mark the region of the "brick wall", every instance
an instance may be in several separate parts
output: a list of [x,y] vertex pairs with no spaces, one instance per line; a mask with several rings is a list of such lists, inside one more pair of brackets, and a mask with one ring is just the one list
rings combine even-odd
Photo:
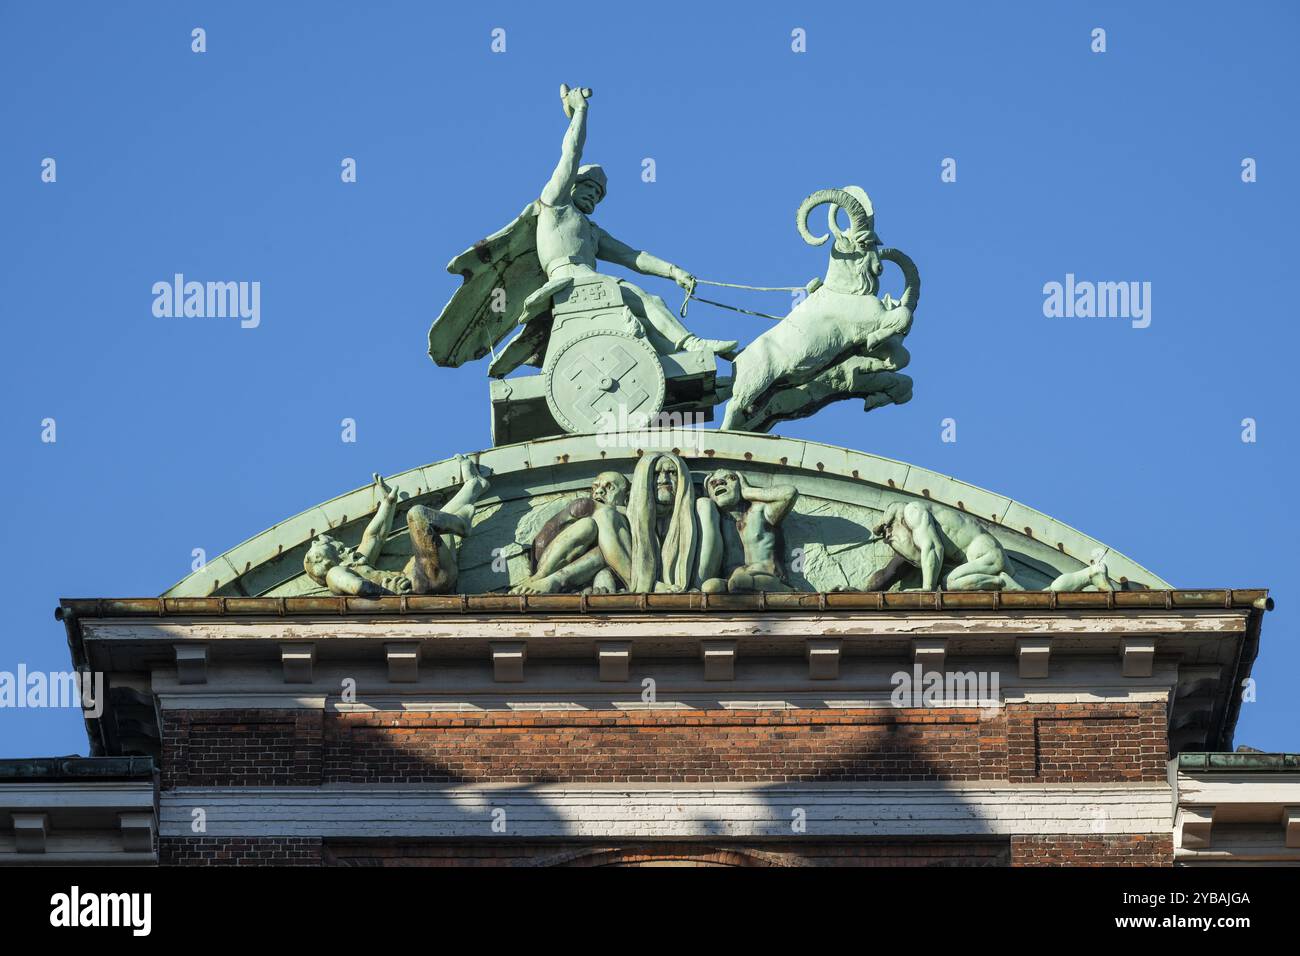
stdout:
[[325,719],[325,783],[596,782],[769,782],[1006,779],[1006,743],[1001,718],[983,722],[977,709],[733,711],[635,711],[411,715],[331,714]]
[[578,866],[639,865],[670,862],[680,865],[761,866],[1005,866],[1010,860],[1010,847],[1005,839],[987,840],[918,840],[818,842],[733,843],[715,844],[658,842],[606,845],[482,841],[466,842],[413,841],[409,842],[374,841],[326,844],[322,860],[327,865],[378,866]]
[[1171,866],[1173,862],[1173,846],[1172,833],[1151,833],[1149,834],[1012,836],[1011,841],[1011,863],[1015,866]]
[[[163,786],[312,786],[337,783],[752,782],[1006,780],[1015,783],[1164,782],[1167,745],[1164,704],[1163,703],[1012,704],[993,712],[958,708],[750,711],[697,710],[407,714],[398,712],[351,714],[297,710],[166,711],[163,720]],[[161,861],[170,865],[573,865],[657,862],[739,865],[1170,865],[1173,851],[1170,834],[1050,836],[981,841],[930,839],[811,843],[597,845],[484,841],[370,841],[322,846],[320,838],[162,838]]]
[[1016,704],[988,713],[966,708],[754,711],[603,711],[515,713],[345,714],[295,710],[167,711],[163,720],[163,786],[311,786],[323,783],[752,782],[1003,780],[1018,783],[1163,782],[1166,771],[1167,742],[1164,704],[1154,703]]
[[290,837],[262,838],[188,837],[183,838],[165,837],[160,839],[160,864],[165,865],[208,866],[262,865],[281,866],[319,866],[322,861],[322,840],[318,838]]
[[163,711],[163,732],[162,787],[168,789],[179,786],[260,786],[315,785],[321,783],[322,715],[319,711],[285,710],[227,710],[219,711]]
[[1006,736],[1008,752],[1008,779],[1012,782],[1056,783],[1087,782],[1163,782],[1166,778],[1168,757],[1166,711],[1163,701],[1129,703],[1013,704],[1006,707]]

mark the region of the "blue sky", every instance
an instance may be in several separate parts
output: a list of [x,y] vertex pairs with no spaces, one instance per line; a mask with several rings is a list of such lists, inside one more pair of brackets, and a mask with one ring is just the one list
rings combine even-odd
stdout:
[[[762,285],[797,285],[824,271],[826,252],[801,243],[791,224],[798,201],[812,189],[858,183],[873,196],[879,234],[917,261],[925,290],[910,339],[915,400],[866,415],[847,402],[779,431],[920,464],[1015,498],[1109,543],[1180,587],[1271,587],[1279,606],[1265,621],[1256,702],[1244,705],[1236,740],[1267,750],[1300,749],[1291,581],[1298,530],[1293,490],[1297,460],[1294,276],[1300,7],[1292,3],[611,4],[568,8],[539,4],[152,2],[74,4],[4,0],[0,5],[0,284],[8,362],[0,383],[5,611],[0,670],[67,668],[69,652],[52,612],[60,597],[156,595],[188,572],[194,547],[214,555],[299,510],[385,474],[490,445],[485,364],[438,370],[425,355],[427,326],[458,283],[444,263],[535,199],[555,163],[564,125],[558,83],[593,87],[587,155],[611,176],[598,221],[613,234],[708,278]],[[180,272],[193,279],[261,282],[261,324],[154,317],[151,286]],[[1043,284],[1078,279],[1151,282],[1151,326],[1136,330],[1127,319],[1044,317]],[[0,710],[0,756],[86,752],[80,717],[71,711]],[[700,334],[751,339],[764,323],[695,303],[689,322]],[[764,311],[785,311],[788,297],[718,290],[708,296]],[[357,159],[358,182],[340,182],[342,158]],[[677,304],[676,287],[648,278],[645,285]],[[342,418],[357,420],[357,442],[339,441]],[[207,53],[191,52],[192,28],[207,30]],[[939,440],[945,417],[957,419],[958,442]],[[792,29],[806,29],[807,53],[791,52]],[[1243,158],[1256,159],[1258,182],[1242,183]],[[57,182],[41,182],[43,158],[57,160]],[[1090,51],[1093,28],[1106,29],[1106,53]],[[56,419],[57,442],[40,441],[44,418]],[[657,182],[641,182],[643,158],[656,160]],[[957,160],[957,181],[940,181],[943,159]],[[1257,442],[1241,441],[1245,417],[1257,420]],[[496,27],[506,30],[506,52],[489,49]]]

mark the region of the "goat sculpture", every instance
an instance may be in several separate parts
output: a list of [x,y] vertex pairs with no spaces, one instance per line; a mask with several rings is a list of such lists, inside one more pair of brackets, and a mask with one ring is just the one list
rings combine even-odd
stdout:
[[[824,282],[813,281],[811,293],[775,326],[761,335],[736,357],[731,399],[721,428],[763,433],[779,420],[806,417],[830,402],[853,397],[864,397],[864,411],[890,403],[903,403],[911,399],[911,378],[898,372],[911,358],[902,343],[911,326],[920,291],[919,274],[911,259],[896,249],[880,247],[874,228],[874,212],[868,195],[856,185],[840,189],[820,189],[802,200],[795,217],[799,233],[811,246],[823,245],[832,233],[835,237]],[[905,287],[900,299],[876,297],[884,260],[896,263],[904,273]],[[814,208],[829,202],[829,234],[814,238],[806,222]],[[848,213],[849,228],[841,232],[836,221],[839,208]]]

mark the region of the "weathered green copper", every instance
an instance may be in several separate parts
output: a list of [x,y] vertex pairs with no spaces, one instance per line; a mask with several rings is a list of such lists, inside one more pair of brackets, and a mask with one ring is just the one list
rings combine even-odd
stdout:
[[[796,213],[796,226],[807,243],[820,246],[833,234],[835,238],[825,279],[784,319],[742,350],[736,361],[736,372],[723,428],[760,432],[769,430],[777,421],[808,416],[829,402],[854,397],[864,398],[864,411],[892,402],[903,403],[911,399],[912,379],[898,373],[911,358],[901,343],[911,326],[920,291],[919,275],[913,261],[898,250],[879,247],[871,201],[861,187],[849,186],[842,189],[822,189],[806,197]],[[897,263],[905,275],[905,288],[899,301],[876,296],[885,260]],[[806,227],[809,213],[821,204],[829,204],[829,234],[814,238]],[[836,222],[839,208],[848,213],[850,228],[841,232]]]
[[701,501],[700,515],[702,538],[700,565],[701,589],[706,593],[759,591],[768,592],[791,590],[785,578],[778,529],[795,504],[799,494],[795,486],[782,484],[762,489],[749,484],[733,469],[717,469],[702,482],[707,498]]
[[[921,590],[935,590],[942,586],[946,590],[1024,590],[1023,586],[1009,573],[1009,560],[1001,544],[978,519],[954,509],[923,502],[895,502],[886,508],[881,521],[872,528],[875,537],[888,543],[899,559],[921,571]],[[874,590],[892,583],[876,580],[870,589]],[[952,568],[945,576],[941,572],[946,563]]]
[[415,504],[405,514],[411,556],[400,571],[378,568],[384,547],[390,535],[399,493],[396,486],[390,487],[378,474],[374,475],[378,506],[357,547],[350,547],[328,534],[316,535],[303,559],[303,570],[312,581],[335,594],[357,596],[446,593],[455,590],[458,578],[457,549],[454,539],[468,536],[473,520],[474,504],[489,485],[469,459],[459,455],[461,488],[442,510]]
[[1222,772],[1226,773],[1249,772],[1267,773],[1272,772],[1300,772],[1300,753],[1224,752],[1183,752],[1178,755],[1178,770],[1185,772]]
[[[595,265],[600,259],[645,275],[669,279],[690,290],[695,279],[681,267],[619,241],[589,218],[606,193],[608,180],[599,165],[581,165],[591,90],[561,88],[561,100],[570,121],[562,145],[560,161],[540,194],[511,224],[452,261],[448,268],[466,279],[430,329],[429,352],[438,365],[456,366],[486,354],[516,325],[523,328],[492,361],[488,374],[500,379],[524,365],[544,365],[546,377],[541,390],[555,423],[511,424],[507,408],[498,419],[502,440],[592,429],[597,421],[584,419],[590,391],[599,387],[609,394],[602,404],[629,414],[657,415],[664,407],[662,358],[681,353],[732,354],[737,342],[702,339],[690,332],[659,297],[626,280],[601,276]],[[601,305],[599,314],[577,316],[601,335],[576,339],[572,325],[567,335],[560,336],[560,315],[584,312],[582,305]],[[504,404],[523,400],[506,389],[496,392]],[[572,382],[589,394],[573,395]],[[642,367],[633,374],[625,367],[628,362]],[[599,302],[574,300],[588,293]],[[631,398],[616,394],[621,383]],[[526,410],[536,418],[539,407]]]
[[627,512],[631,483],[628,478],[616,472],[601,472],[593,481],[589,493],[573,500],[545,524],[532,541],[532,574],[511,589],[513,593],[561,593],[583,588],[594,593],[616,593],[632,579],[632,544]]
[[[749,486],[767,491],[793,485],[800,493],[779,525],[782,543],[779,555],[785,582],[796,591],[864,590],[897,559],[901,564],[884,588],[917,588],[923,585],[921,568],[904,561],[874,530],[892,505],[914,503],[976,517],[1005,553],[1007,574],[1025,589],[1046,589],[1068,572],[1092,573],[1090,556],[1101,548],[1112,588],[1169,587],[1161,578],[1091,538],[1017,502],[925,469],[851,450],[773,436],[707,431],[707,444],[695,445],[701,433],[679,428],[662,435],[689,470],[695,502],[708,493],[706,478],[719,469],[733,472]],[[561,579],[537,590],[569,592],[590,588],[621,591],[634,576],[629,502],[638,464],[654,455],[653,449],[602,445],[594,435],[560,437],[489,449],[472,456],[492,484],[475,504],[471,533],[459,545],[457,591],[467,593],[505,592],[528,581],[543,564],[542,576],[563,569]],[[369,484],[290,519],[215,558],[169,591],[166,596],[310,595],[329,592],[304,572],[303,559],[319,534],[328,534],[346,546],[358,547],[378,508],[374,485]],[[460,461],[449,459],[395,475],[386,481],[410,495],[397,503],[393,527],[374,567],[401,573],[414,553],[403,513],[416,504],[443,511],[464,483]],[[657,476],[652,528],[649,490],[640,495],[637,513],[644,559],[657,546],[661,569],[666,545],[673,574],[653,581],[671,587],[682,583],[681,543],[696,534],[696,563],[708,549],[707,536],[686,523],[673,486],[672,509],[661,516]],[[585,526],[562,540],[557,533],[589,514],[594,502],[612,509],[600,518],[615,535],[602,541]],[[757,562],[746,559],[739,536],[727,540],[724,570]],[[946,577],[962,562],[951,557],[938,574]],[[603,571],[621,564],[629,577]],[[658,474],[644,464],[641,477]],[[664,483],[675,483],[676,466]],[[672,461],[660,453],[664,471]],[[676,513],[676,529],[665,519]]]
[[[597,271],[598,260],[673,281],[691,293],[698,280],[678,266],[618,241],[589,218],[609,188],[603,169],[583,162],[591,89],[560,87],[567,124],[559,162],[538,197],[510,224],[453,260],[448,268],[465,279],[430,330],[429,353],[439,365],[456,366],[491,352],[494,450],[478,455],[479,468],[462,457],[398,476],[408,500],[376,474],[374,491],[329,502],[241,546],[173,589],[167,595],[394,595],[448,593],[684,593],[881,590],[1111,590],[1164,585],[1153,574],[1045,516],[947,477],[860,453],[764,436],[776,422],[810,415],[829,401],[860,397],[867,409],[911,399],[906,337],[919,302],[920,276],[910,257],[880,243],[871,199],[860,186],[816,190],[801,202],[795,216],[797,232],[813,246],[834,238],[824,279],[809,283],[805,299],[736,356],[734,380],[717,377],[717,356],[731,357],[737,343],[697,338],[655,294]],[[729,394],[731,401],[720,431],[663,427],[660,412],[708,411]],[[905,287],[899,299],[877,294],[887,261],[901,268]],[[807,217],[826,205],[829,232],[814,237]],[[500,352],[494,350],[513,328],[519,331]]]
[[[429,354],[439,365],[456,366],[491,353],[493,429],[496,444],[603,428],[600,422],[642,416],[653,419],[663,410],[703,413],[732,395],[723,428],[763,433],[779,421],[808,416],[829,402],[859,396],[867,409],[910,400],[912,380],[899,372],[910,360],[903,345],[919,296],[918,270],[906,255],[879,245],[870,198],[857,186],[816,191],[801,203],[796,218],[800,235],[816,246],[835,236],[826,278],[810,284],[810,294],[786,317],[739,353],[732,389],[717,377],[714,356],[733,357],[737,342],[701,339],[691,333],[657,296],[624,279],[602,276],[596,269],[598,259],[675,282],[691,294],[697,279],[680,267],[615,239],[589,218],[607,192],[607,177],[598,165],[582,165],[591,90],[561,87],[561,100],[569,120],[558,165],[539,196],[512,222],[451,261],[447,269],[465,279],[429,331]],[[899,302],[876,294],[885,261],[898,263],[907,286]],[[814,239],[806,225],[809,212],[827,203],[830,234]],[[544,375],[499,381],[524,366],[542,367]],[[850,228],[841,232],[836,219],[841,208],[849,216]],[[514,327],[520,330],[499,353],[494,349]]]

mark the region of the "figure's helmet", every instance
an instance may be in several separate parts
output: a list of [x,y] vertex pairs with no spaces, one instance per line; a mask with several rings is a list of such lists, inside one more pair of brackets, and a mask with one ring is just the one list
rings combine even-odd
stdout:
[[577,172],[575,182],[591,181],[597,186],[600,192],[600,200],[605,197],[607,190],[607,177],[602,167],[597,164],[588,164],[580,167]]

